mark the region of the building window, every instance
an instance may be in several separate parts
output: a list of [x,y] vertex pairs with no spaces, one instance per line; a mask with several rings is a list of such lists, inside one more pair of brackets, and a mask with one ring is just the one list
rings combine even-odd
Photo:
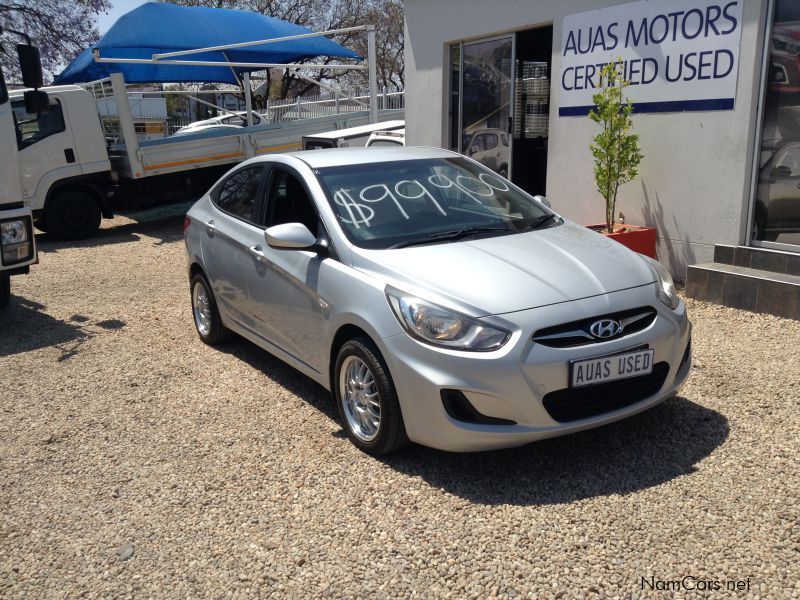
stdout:
[[449,80],[450,84],[449,107],[449,147],[451,150],[460,151],[461,146],[459,141],[460,129],[459,112],[460,114],[461,58],[461,44],[455,44],[450,46],[449,54],[450,74]]
[[751,232],[751,240],[785,244],[800,245],[800,5],[794,0],[775,0],[771,37],[767,61],[766,84],[759,166],[758,181]]

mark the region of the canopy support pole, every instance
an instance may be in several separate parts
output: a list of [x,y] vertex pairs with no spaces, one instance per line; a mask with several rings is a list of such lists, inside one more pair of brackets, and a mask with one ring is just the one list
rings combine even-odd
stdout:
[[124,78],[122,73],[111,73],[110,78],[120,124],[121,131],[133,177],[138,178],[142,177],[144,173],[144,169],[139,156],[139,146],[132,114],[129,102]]
[[252,101],[250,79],[250,75],[248,71],[243,74],[243,89],[245,97],[245,103],[247,119],[247,126],[249,127],[253,125],[252,105]]
[[378,122],[377,84],[376,51],[376,28],[374,24],[367,25],[368,47],[368,64],[369,86],[369,100],[370,112],[369,121],[372,125]]

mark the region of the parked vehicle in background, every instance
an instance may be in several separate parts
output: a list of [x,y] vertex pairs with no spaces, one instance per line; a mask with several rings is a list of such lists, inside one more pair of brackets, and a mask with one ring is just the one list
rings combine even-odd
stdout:
[[347,435],[358,448],[375,455],[390,452],[410,441],[455,452],[508,447],[606,424],[651,407],[678,392],[690,372],[690,325],[668,271],[660,264],[555,214],[545,205],[475,161],[450,151],[422,148],[324,150],[253,158],[231,170],[188,212],[185,227],[192,310],[198,336],[213,345],[234,331],[277,356],[332,391]]
[[478,130],[472,136],[464,153],[465,154],[496,172],[503,177],[508,177],[510,156],[508,133],[502,130],[489,128]]
[[367,141],[366,146],[369,147],[401,147],[405,146],[405,129],[389,130],[384,130],[373,132]]
[[303,136],[302,145],[302,150],[310,150],[354,147],[365,146],[373,133],[377,131],[390,131],[405,130],[405,120],[391,120],[379,123],[364,125],[343,129],[332,130]]
[[793,233],[800,232],[800,141],[793,141],[779,146],[772,151],[771,157],[760,169],[756,200],[756,208],[752,235],[754,239],[775,241],[781,233]]
[[[99,228],[102,217],[111,218],[116,210],[198,198],[231,166],[249,157],[277,151],[300,150],[303,135],[334,129],[344,131],[351,126],[369,122],[368,113],[351,113],[301,120],[286,124],[261,124],[253,128],[226,123],[212,124],[165,138],[138,142],[131,113],[120,112],[121,130],[126,143],[108,144],[98,114],[95,99],[83,88],[73,85],[45,87],[50,99],[49,112],[40,115],[30,113],[25,109],[24,90],[15,90],[9,93],[15,115],[18,164],[17,178],[21,180],[23,200],[32,206],[36,227],[59,239],[79,239],[91,237]],[[124,107],[127,100],[124,81],[120,77],[115,84],[116,105]],[[385,128],[401,111],[379,111],[379,122],[371,128]]]
[[775,93],[800,95],[800,21],[778,23],[774,25],[771,46],[771,58],[772,66],[770,86],[770,90]]
[[[18,146],[13,143],[15,132],[18,142],[22,136],[29,140],[34,134],[26,124],[22,124],[24,135],[15,125],[9,94],[3,73],[0,68],[0,141],[0,190],[0,309],[7,307],[10,300],[11,277],[29,272],[30,265],[38,261],[33,226],[32,208],[25,203],[20,177]],[[38,49],[29,45],[19,45],[18,51],[23,81],[35,88],[42,86],[42,74]],[[32,114],[46,115],[48,100],[46,93],[33,90],[22,98]]]
[[[234,113],[227,113],[223,115],[203,120],[193,122],[178,129],[173,135],[183,135],[211,129],[214,130],[227,128],[232,129],[242,128],[248,126],[246,112],[241,111]],[[252,112],[253,125],[259,125],[265,122],[260,114]]]

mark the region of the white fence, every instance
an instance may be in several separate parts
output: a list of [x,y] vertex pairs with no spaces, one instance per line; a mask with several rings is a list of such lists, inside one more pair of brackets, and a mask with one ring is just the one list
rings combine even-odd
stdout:
[[[303,119],[369,110],[369,95],[359,90],[350,93],[337,95],[331,93],[326,93],[312,96],[308,95],[284,100],[267,100],[263,108],[258,111],[266,117],[268,122],[279,123],[289,122]],[[388,91],[385,87],[378,97],[378,110],[395,110],[404,109],[404,91]]]

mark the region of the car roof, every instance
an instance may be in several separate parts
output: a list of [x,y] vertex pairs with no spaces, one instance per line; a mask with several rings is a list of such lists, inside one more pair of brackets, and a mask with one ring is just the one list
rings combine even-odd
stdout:
[[[460,156],[458,153],[438,148],[424,147],[400,147],[396,148],[386,147],[360,147],[356,148],[342,148],[311,150],[289,153],[289,156],[293,156],[302,160],[312,168],[387,162],[406,160],[450,158]],[[268,162],[269,155],[265,155],[263,159]]]

